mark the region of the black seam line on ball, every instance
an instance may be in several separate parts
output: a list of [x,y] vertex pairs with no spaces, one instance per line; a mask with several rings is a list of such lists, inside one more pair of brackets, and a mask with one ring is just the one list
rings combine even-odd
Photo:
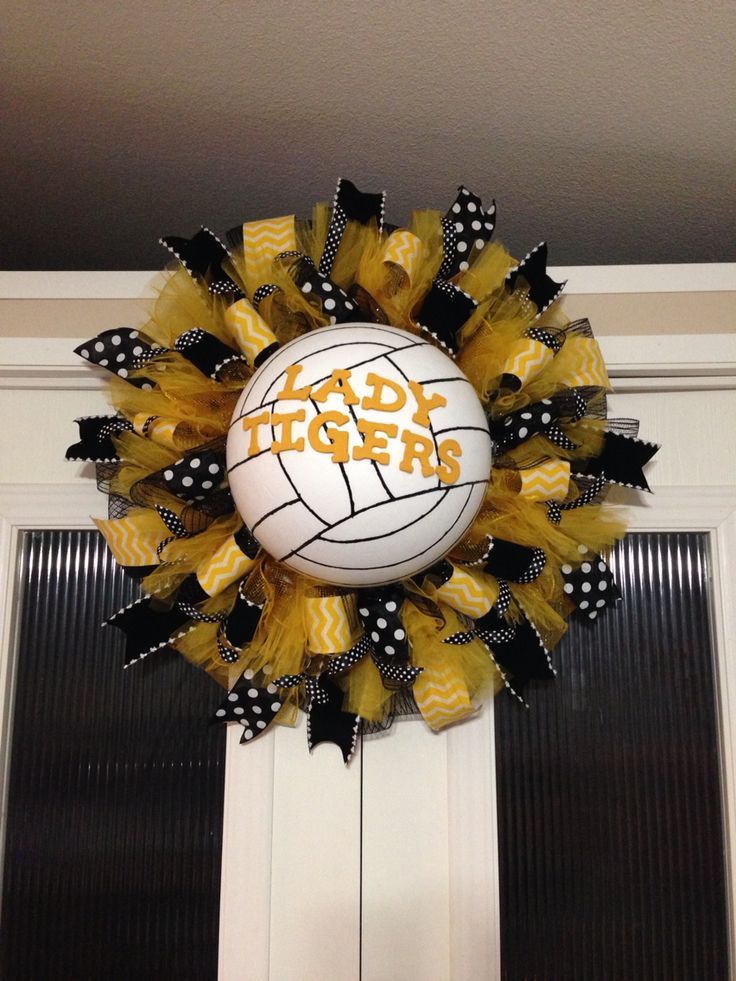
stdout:
[[[435,547],[449,534],[449,529],[426,547],[419,552],[409,556],[405,556],[399,561],[388,563],[382,563],[376,566],[363,566],[353,567],[342,565],[335,565],[323,562],[301,555],[299,550],[291,554],[297,554],[298,557],[311,564],[326,568],[342,569],[346,571],[371,571],[377,569],[388,569],[396,566],[400,566],[412,561],[422,556]],[[461,511],[461,516],[468,504],[472,493],[472,488],[469,488],[468,495]],[[305,548],[306,544],[300,547]]]
[[477,431],[489,435],[489,430],[486,428],[478,426],[456,426],[452,427],[448,427],[437,431],[436,435],[442,435],[446,433],[458,431]]
[[262,522],[285,508],[298,503],[302,503],[301,499],[295,497],[295,499],[287,501],[277,506],[264,514],[255,522],[250,530],[253,535],[255,531]]
[[[263,408],[271,407],[281,400],[275,398],[267,401],[263,401],[232,419],[229,425],[229,429],[243,418]],[[371,341],[364,342],[347,342],[337,345],[332,345],[329,350],[333,350],[339,347],[351,347],[359,345],[377,346],[377,342]],[[387,350],[395,353],[423,345],[427,342],[420,341],[405,345],[399,348],[386,346]],[[385,357],[387,353],[381,353],[351,366],[351,370]],[[264,394],[264,398],[277,382],[283,378],[284,370],[277,377],[269,386]],[[331,373],[311,382],[312,387],[320,384],[331,377]],[[309,358],[323,353],[327,350],[323,348],[304,356],[302,360],[306,361]],[[292,364],[301,362],[290,362]]]
[[[332,529],[328,529],[319,536],[319,540],[336,544],[354,544],[364,542],[376,541],[382,538],[389,537],[421,521],[434,511],[444,500],[449,492],[450,488],[444,488],[442,497],[425,512],[421,515],[404,525],[389,532],[378,535],[371,536],[358,539],[335,539],[327,537],[327,533]],[[383,502],[387,504],[390,502]]]
[[229,474],[239,467],[266,454],[271,452],[270,446],[251,456],[249,456],[241,460],[236,463],[225,471]]
[[[386,483],[381,472],[379,464],[376,460],[371,459],[370,461],[379,480],[390,500],[394,500],[395,497]],[[346,406],[353,420],[354,424],[363,444],[365,443],[365,439],[362,433],[357,429],[358,419],[354,406]],[[351,512],[351,516],[353,516],[355,512]]]
[[[301,544],[299,546],[283,556],[279,561],[284,561],[321,537],[324,532],[320,532]],[[394,500],[402,501],[410,499],[430,493],[438,494],[438,489],[433,487],[400,496]],[[461,487],[472,487],[480,484],[484,485],[488,482],[487,478],[482,480],[469,481],[459,484],[453,484],[451,489],[458,489]],[[387,503],[386,501],[382,501],[375,504],[369,505],[357,511],[355,516],[365,513]],[[328,526],[325,530],[330,531],[342,524],[354,516],[351,516],[340,521]]]
[[294,493],[309,513],[318,520],[318,522],[328,528],[328,522],[326,522],[299,496],[299,492],[283,462],[279,453],[276,457],[282,471]]
[[[340,462],[337,463],[347,490],[350,507],[350,515],[354,514],[355,508],[351,486],[345,470],[345,464]],[[309,400],[318,416],[320,413],[319,404],[310,398]],[[324,430],[327,424],[323,423],[319,430]]]
[[[434,446],[435,456],[439,462],[439,450],[436,435],[432,425],[432,421],[430,417],[428,428],[431,434]],[[403,378],[408,385],[409,381],[408,377],[399,366],[392,361],[390,356],[387,354],[386,359]],[[439,489],[442,484],[438,476],[436,486]]]
[[463,376],[451,376],[451,377],[431,379],[418,381],[418,384],[425,385],[460,381],[472,386],[472,384],[468,378]]
[[[381,353],[349,366],[350,370],[370,363],[375,360],[387,357],[386,351],[394,353],[420,346],[425,346],[427,342],[417,341],[399,346],[393,346],[377,340],[367,340],[365,341],[348,341],[338,344],[334,344],[327,348],[321,348],[306,355],[297,362],[292,363],[300,363],[309,359],[325,353],[326,350],[333,351],[343,347],[373,346],[371,347],[381,346],[385,348]],[[311,382],[312,387],[328,380],[331,376],[332,372]],[[268,395],[270,391],[284,373],[283,370],[278,377],[268,387],[264,393],[264,397]],[[306,337],[312,335],[302,335]]]

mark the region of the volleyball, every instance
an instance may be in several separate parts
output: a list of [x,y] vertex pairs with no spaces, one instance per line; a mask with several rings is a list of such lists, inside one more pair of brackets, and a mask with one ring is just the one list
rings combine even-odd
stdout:
[[390,326],[356,323],[319,328],[282,346],[256,371],[242,393],[232,417],[227,442],[228,480],[236,507],[248,528],[270,555],[295,570],[322,582],[345,586],[373,586],[410,577],[435,563],[461,540],[475,518],[485,495],[492,463],[491,442],[486,415],[472,385],[450,357],[421,337]]

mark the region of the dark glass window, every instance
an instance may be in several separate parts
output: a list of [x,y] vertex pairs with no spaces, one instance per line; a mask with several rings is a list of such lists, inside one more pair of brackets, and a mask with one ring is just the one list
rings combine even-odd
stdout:
[[0,976],[11,981],[84,981],[88,979],[207,981],[216,979],[225,733],[206,724],[221,694],[212,680],[169,650],[157,652],[123,672],[122,637],[112,628],[99,629],[101,621],[136,597],[137,589],[115,566],[97,532],[31,532],[24,535],[20,621],[4,865]]
[[728,976],[726,897],[714,665],[709,617],[708,537],[693,533],[632,535],[614,551],[612,562],[625,601],[596,624],[575,624],[554,657],[560,677],[551,686],[537,685],[529,692],[529,712],[499,697],[496,702],[503,978],[509,981],[724,981]]

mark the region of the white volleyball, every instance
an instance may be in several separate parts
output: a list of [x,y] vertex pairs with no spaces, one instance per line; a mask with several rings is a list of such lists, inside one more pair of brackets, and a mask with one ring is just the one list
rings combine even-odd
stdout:
[[412,576],[436,562],[464,536],[480,508],[490,474],[492,458],[487,418],[472,385],[448,356],[422,338],[393,327],[370,324],[347,324],[321,328],[295,339],[274,353],[255,373],[241,395],[232,418],[227,445],[228,479],[235,503],[246,525],[270,555],[303,574],[328,583],[347,586],[377,585]]

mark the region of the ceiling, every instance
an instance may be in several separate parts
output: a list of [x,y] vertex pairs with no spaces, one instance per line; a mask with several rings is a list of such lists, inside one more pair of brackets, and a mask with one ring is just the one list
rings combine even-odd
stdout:
[[448,208],[461,181],[498,208],[497,236],[518,256],[546,238],[554,265],[736,261],[734,172],[736,4],[617,0],[603,5],[569,0],[496,4],[483,0],[443,3],[323,0],[317,3],[129,0],[124,4],[40,0],[6,7],[3,19],[4,96],[1,101],[2,269],[153,269],[167,258],[157,242],[161,234],[192,234],[201,224],[222,231],[241,221],[293,212],[307,214],[313,200],[330,200],[337,176],[350,177],[362,190],[388,190],[388,219],[400,224],[414,207]]

